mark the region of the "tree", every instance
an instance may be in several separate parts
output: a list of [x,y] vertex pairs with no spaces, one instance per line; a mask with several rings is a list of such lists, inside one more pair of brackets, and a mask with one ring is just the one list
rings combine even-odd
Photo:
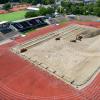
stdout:
[[57,12],[63,14],[64,12],[64,7],[60,7],[62,6],[58,7]]
[[99,7],[100,7],[100,0],[97,0],[96,2],[96,6]]
[[30,11],[28,12],[26,12],[25,17],[26,18],[36,17],[40,15],[38,11],[33,11],[35,12]]
[[38,4],[37,0],[32,0],[32,4],[35,5],[37,5]]
[[9,11],[10,8],[11,10],[11,4],[10,3],[6,3],[3,7],[3,9]]
[[96,3],[93,8],[93,14],[100,17],[100,0],[97,0]]
[[87,6],[88,10],[88,14],[93,15],[93,12],[94,4],[89,4],[88,8]]
[[40,7],[39,13],[41,14],[39,15],[44,15],[48,14],[47,10],[48,9],[44,7]]
[[54,4],[55,2],[55,0],[49,0],[50,5],[51,4]]
[[72,4],[72,3],[69,2],[64,0],[64,1],[61,2],[61,6],[65,8],[68,7],[70,8]]
[[50,4],[50,0],[43,0],[43,4],[47,5]]
[[9,0],[0,0],[0,4],[3,4],[9,2]]
[[52,7],[48,7],[47,10],[48,15],[49,14],[53,14],[55,11],[56,10]]
[[32,0],[23,0],[26,1],[28,3],[32,3],[34,1]]
[[71,9],[71,13],[74,14],[81,14],[82,7],[77,5],[72,5],[70,9]]
[[43,3],[43,0],[32,0],[32,2],[30,2],[34,5],[41,4]]
[[94,15],[95,15],[100,17],[100,7],[94,7],[93,11],[94,9]]
[[84,6],[79,6],[79,14],[83,15],[84,13]]

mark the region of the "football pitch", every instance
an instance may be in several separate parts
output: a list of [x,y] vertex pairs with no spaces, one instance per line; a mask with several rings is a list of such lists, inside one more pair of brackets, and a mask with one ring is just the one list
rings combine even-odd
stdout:
[[23,19],[26,12],[26,10],[21,10],[23,11],[19,11],[5,14],[0,14],[0,21],[13,21]]

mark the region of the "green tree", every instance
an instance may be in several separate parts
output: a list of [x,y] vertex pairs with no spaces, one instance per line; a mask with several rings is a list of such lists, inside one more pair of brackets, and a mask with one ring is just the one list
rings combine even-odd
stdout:
[[28,3],[32,3],[33,0],[24,0]]
[[100,17],[100,7],[94,7],[93,11],[94,9],[94,15],[95,15]]
[[96,2],[96,6],[99,7],[100,7],[100,0],[97,0]]
[[93,12],[94,4],[89,4],[88,8],[87,6],[88,10],[88,14],[93,15]]
[[40,15],[38,11],[33,11],[35,12],[30,11],[25,14],[25,18],[27,18],[36,17]]
[[61,2],[61,6],[65,8],[68,7],[70,8],[72,4],[72,3],[69,2],[65,0]]
[[48,15],[49,14],[53,14],[55,11],[56,10],[52,7],[48,7],[47,10]]
[[35,5],[37,5],[38,4],[37,0],[32,0],[32,4]]
[[79,6],[79,14],[82,15],[84,14],[84,6]]
[[10,1],[8,0],[0,0],[0,4],[8,3]]
[[[31,2],[33,5],[39,4],[43,4],[43,0],[31,0]],[[29,0],[29,1],[30,1],[30,0]]]
[[60,7],[62,6],[58,7],[57,12],[63,14],[64,14],[64,7]]
[[47,9],[48,8],[42,7],[38,8],[41,9],[39,11],[40,15],[44,15],[48,14]]
[[82,9],[80,9],[81,6],[72,5],[71,8],[72,15],[73,14],[80,14]]
[[11,10],[11,4],[10,3],[6,3],[3,7],[3,9],[9,11],[10,8]]
[[55,2],[55,0],[49,0],[50,5],[51,4],[54,4]]
[[50,4],[50,0],[43,0],[43,4],[47,5]]

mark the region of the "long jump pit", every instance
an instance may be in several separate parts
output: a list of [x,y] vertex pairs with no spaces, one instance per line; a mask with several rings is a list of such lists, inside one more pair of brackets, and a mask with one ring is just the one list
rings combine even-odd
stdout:
[[16,46],[11,49],[13,52],[19,55],[25,59],[36,65],[46,71],[65,82],[68,84],[69,84],[76,88],[81,89],[83,88],[92,82],[92,81],[100,71],[100,31],[98,28],[87,26],[75,24],[73,24],[63,28],[49,33],[30,40]]

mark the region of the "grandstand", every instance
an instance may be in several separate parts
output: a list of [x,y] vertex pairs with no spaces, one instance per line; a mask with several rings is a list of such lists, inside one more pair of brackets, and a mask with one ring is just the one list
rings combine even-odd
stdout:
[[30,30],[30,29],[34,29],[45,26],[48,24],[44,21],[45,17],[44,16],[40,16],[40,17],[29,18],[21,20],[13,21],[12,24],[16,29],[17,30],[20,32],[24,32]]
[[31,30],[29,29],[34,29],[48,25],[44,20],[46,18],[43,16],[38,16],[40,17],[29,18],[21,20],[13,21],[12,22],[4,21],[0,22],[0,41],[4,40],[8,38],[8,39],[14,37],[21,35],[18,33],[21,32],[25,32]]
[[5,39],[15,37],[19,35],[17,31],[13,30],[10,23],[6,21],[2,21],[4,22],[0,22],[0,41],[5,40]]

